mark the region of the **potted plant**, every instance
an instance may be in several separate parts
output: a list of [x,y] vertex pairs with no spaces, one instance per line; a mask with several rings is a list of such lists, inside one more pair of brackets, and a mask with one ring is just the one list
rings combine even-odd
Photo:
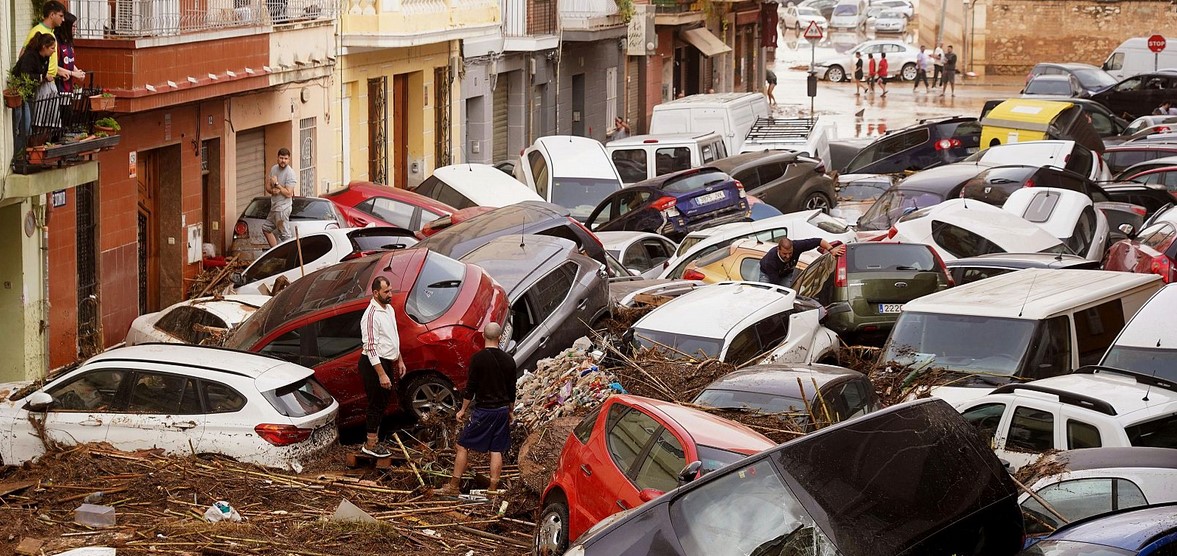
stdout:
[[108,111],[113,109],[115,105],[115,99],[114,94],[104,91],[100,94],[89,96],[90,102],[91,111]]
[[8,76],[7,85],[3,92],[5,103],[8,108],[17,108],[21,106],[25,100],[31,99],[35,96],[38,84],[37,81],[26,75],[15,73],[10,70]]
[[31,147],[26,148],[28,164],[35,165],[40,165],[44,164],[45,158],[45,151],[48,146],[42,145],[43,146]]
[[108,136],[117,134],[117,132],[121,130],[121,127],[115,119],[111,117],[105,117],[96,121],[94,125],[95,131],[103,133]]

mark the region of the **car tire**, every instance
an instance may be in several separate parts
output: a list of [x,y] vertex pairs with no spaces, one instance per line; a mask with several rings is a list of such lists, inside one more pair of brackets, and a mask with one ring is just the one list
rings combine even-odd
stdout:
[[824,193],[818,192],[811,192],[805,199],[803,203],[803,210],[807,210],[820,209],[824,214],[829,214],[832,205],[830,200]]
[[829,81],[834,82],[842,82],[845,78],[845,71],[840,67],[842,66],[834,65],[827,70],[826,77]]
[[434,373],[421,373],[410,378],[403,389],[403,395],[402,408],[408,411],[419,419],[436,411],[443,411],[452,414],[456,412],[458,396],[450,382],[444,378]]
[[534,554],[561,555],[567,550],[569,544],[568,517],[569,513],[567,505],[561,498],[552,501],[545,506],[537,523],[534,539]]
[[907,63],[902,67],[901,74],[903,81],[913,81],[916,79],[917,71],[915,63]]

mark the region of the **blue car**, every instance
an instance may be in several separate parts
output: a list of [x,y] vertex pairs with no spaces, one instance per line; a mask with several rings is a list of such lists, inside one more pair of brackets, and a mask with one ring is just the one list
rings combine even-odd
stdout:
[[609,195],[596,207],[587,220],[587,224],[592,231],[642,231],[658,233],[677,241],[691,231],[703,228],[747,219],[750,214],[750,206],[742,184],[721,170],[704,167],[663,175],[631,185]]
[[1019,556],[1168,556],[1177,554],[1177,505],[1165,505],[1131,509],[1110,514],[1105,514],[1074,522],[1058,529],[1054,533],[1020,553]]

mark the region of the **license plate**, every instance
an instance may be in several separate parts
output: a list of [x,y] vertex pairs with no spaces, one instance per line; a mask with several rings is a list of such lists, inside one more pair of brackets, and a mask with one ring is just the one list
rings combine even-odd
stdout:
[[712,203],[724,199],[725,195],[726,194],[722,191],[712,193],[700,196],[695,198],[695,205],[702,205]]
[[896,314],[901,312],[902,304],[879,304],[878,309],[880,314]]

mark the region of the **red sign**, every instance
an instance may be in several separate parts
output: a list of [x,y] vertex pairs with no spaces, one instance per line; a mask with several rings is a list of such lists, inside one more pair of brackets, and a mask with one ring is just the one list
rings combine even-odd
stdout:
[[1162,52],[1166,46],[1166,39],[1162,36],[1158,34],[1154,34],[1148,38],[1147,45],[1151,52],[1158,53]]
[[816,21],[810,21],[803,34],[803,38],[808,40],[821,39],[823,35],[821,30]]

